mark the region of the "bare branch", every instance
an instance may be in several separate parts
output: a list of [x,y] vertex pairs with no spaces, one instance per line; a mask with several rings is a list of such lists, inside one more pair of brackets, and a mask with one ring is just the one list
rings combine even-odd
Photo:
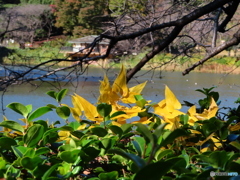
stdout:
[[237,33],[235,33],[233,38],[230,40],[226,42],[218,47],[214,48],[211,53],[209,53],[206,57],[194,64],[189,68],[182,72],[183,75],[185,75],[192,71],[193,70],[200,65],[201,65],[209,59],[213,57],[221,52],[226,49],[232,46],[237,45],[240,43],[240,30],[238,30]]

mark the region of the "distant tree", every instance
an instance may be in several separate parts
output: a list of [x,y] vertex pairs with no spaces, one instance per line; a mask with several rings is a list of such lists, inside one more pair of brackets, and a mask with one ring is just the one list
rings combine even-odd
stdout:
[[104,15],[106,15],[107,11],[108,4],[107,0],[70,0],[72,1],[66,0],[55,0],[56,10],[55,14],[56,16],[56,25],[57,27],[61,27],[64,29],[64,33],[67,34],[71,34],[75,36],[82,36],[88,34],[98,34],[102,32],[101,28],[101,20]]
[[2,28],[3,33],[5,30],[4,38],[9,38],[13,39],[20,44],[20,47],[23,48],[25,43],[28,42],[32,43],[36,37],[41,36],[43,35],[39,33],[46,33],[45,36],[49,36],[53,22],[52,12],[50,7],[45,5],[26,5],[24,6],[19,6],[11,8],[7,8],[5,11],[0,13],[0,24],[3,29]]

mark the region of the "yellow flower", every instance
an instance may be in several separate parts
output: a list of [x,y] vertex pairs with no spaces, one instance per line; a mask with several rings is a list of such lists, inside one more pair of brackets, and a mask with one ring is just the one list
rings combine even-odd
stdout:
[[82,111],[84,111],[84,114],[87,119],[92,121],[96,121],[98,123],[103,122],[103,117],[100,116],[97,111],[97,108],[85,99],[82,97],[76,94],[72,96],[72,97],[74,101],[75,106],[72,110],[73,112],[74,110],[76,114],[74,116],[76,117],[82,114]]
[[141,91],[142,91],[146,84],[146,82],[143,83],[135,86],[129,89],[127,86],[126,77],[126,71],[124,67],[123,65],[119,74],[115,80],[111,88],[108,78],[105,74],[103,81],[100,81],[100,95],[98,101],[100,103],[109,103],[107,104],[115,105],[117,102],[121,100],[124,103],[135,103],[136,101],[134,97],[134,95],[140,95]]
[[165,88],[165,99],[161,101],[156,105],[152,106],[154,107],[154,113],[160,115],[163,119],[165,122],[170,123],[164,128],[173,130],[179,127],[180,126],[179,121],[179,115],[185,114],[177,109],[181,109],[181,104],[171,90],[170,90],[167,85]]

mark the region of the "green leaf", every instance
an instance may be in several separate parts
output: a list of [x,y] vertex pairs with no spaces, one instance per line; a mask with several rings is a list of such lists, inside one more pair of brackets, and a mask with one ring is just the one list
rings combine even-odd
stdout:
[[112,106],[108,104],[104,103],[102,103],[98,105],[97,108],[98,113],[103,117],[105,117],[109,116],[112,110]]
[[62,107],[57,107],[56,110],[57,113],[59,117],[60,117],[65,120],[69,118],[71,112],[70,111],[69,107],[65,106],[60,106]]
[[62,160],[67,162],[69,163],[73,163],[78,159],[80,152],[80,150],[76,149],[74,150],[68,151],[64,151],[59,154],[59,156]]
[[126,124],[128,123],[121,125],[121,130],[122,128],[123,134],[124,134],[128,133],[131,129],[133,125],[131,124]]
[[159,125],[155,130],[153,134],[154,139],[154,143],[157,143],[159,138],[163,135],[165,126],[169,123],[164,123],[160,125]]
[[146,166],[146,162],[138,156],[137,156],[133,154],[127,153],[121,150],[117,149],[111,149],[107,152],[110,153],[112,153],[120,155],[125,158],[133,161],[137,167],[138,169],[139,170]]
[[240,150],[240,143],[236,142],[237,141],[233,141],[229,143],[231,145],[239,150]]
[[72,171],[72,172],[74,175],[79,173],[79,171],[83,168],[80,166],[76,166]]
[[139,124],[135,124],[138,128],[137,127],[137,131],[141,133],[141,134],[144,138],[147,144],[151,142],[152,140],[153,142],[153,136],[151,132],[145,125],[138,123]]
[[172,165],[172,163],[168,162],[158,161],[160,162],[150,164],[144,167],[138,172],[134,178],[134,180],[159,180],[161,179],[163,175],[167,174],[167,172],[171,169]]
[[220,169],[225,170],[225,166],[228,160],[227,152],[225,151],[214,151],[216,152],[212,152],[209,157],[210,160],[211,158],[211,162],[213,163],[211,163],[214,168],[222,168]]
[[27,108],[28,112],[28,115],[31,111],[32,113],[32,105],[31,104],[24,106]]
[[65,175],[66,174],[71,170],[72,164],[68,163],[64,161],[63,161],[61,166],[58,167],[58,170],[61,175]]
[[42,125],[38,124],[34,124],[33,126],[29,127],[26,133],[23,138],[24,143],[29,147],[33,147],[37,145],[42,138],[44,133],[44,127]]
[[62,89],[61,91],[57,93],[56,98],[57,102],[59,102],[60,103],[67,93],[68,91],[68,89]]
[[48,129],[48,123],[46,121],[42,120],[38,120],[33,123],[35,124],[39,124],[43,126],[44,127],[44,131],[45,133]]
[[99,180],[116,180],[118,177],[118,172],[116,171],[111,171],[113,172],[101,173],[100,173],[98,177],[101,179]]
[[118,111],[114,113],[109,117],[112,119],[113,119],[117,116],[124,114],[127,114],[123,111]]
[[67,125],[71,127],[72,127],[75,132],[81,124],[79,122],[75,121],[72,122]]
[[24,133],[24,128],[18,123],[14,121],[11,121],[7,120],[9,121],[4,121],[0,123],[0,126],[11,129],[17,131]]
[[133,138],[135,140],[131,142],[133,143],[131,144],[133,144],[135,149],[138,153],[139,156],[142,157],[144,150],[145,145],[145,141],[143,137],[137,137],[137,136]]
[[165,149],[163,150],[161,149],[158,151],[157,152],[155,155],[156,160],[160,161],[161,159],[162,161],[162,158],[170,154],[173,154],[174,151],[170,149]]
[[142,108],[144,108],[145,104],[147,104],[147,101],[140,95],[136,95],[134,96],[136,100],[136,105]]
[[22,158],[26,152],[29,148],[22,146],[14,145],[16,146],[12,146],[13,151],[15,155],[19,158]]
[[56,101],[57,99],[56,100],[57,93],[54,91],[48,91],[46,94],[55,99]]
[[7,107],[18,113],[22,115],[26,118],[27,117],[29,112],[28,113],[28,108],[23,105],[23,104],[15,102],[9,104],[5,107]]
[[93,127],[95,128],[91,128],[91,132],[96,135],[100,137],[103,137],[107,135],[108,134],[107,130],[101,127]]
[[7,150],[11,150],[13,148],[10,146],[14,146],[17,145],[16,141],[14,139],[7,137],[1,137],[0,140],[0,148],[3,149]]
[[47,147],[41,147],[37,149],[35,153],[35,156],[43,155],[44,154],[48,154],[50,151],[51,150]]
[[35,150],[32,148],[28,148],[28,150],[24,153],[24,157],[28,157],[33,158],[35,155]]
[[62,165],[59,163],[57,164],[56,164],[52,166],[43,174],[42,179],[43,180],[47,180],[50,175],[60,166]]
[[86,153],[84,154],[86,154],[91,158],[93,159],[97,157],[99,154],[100,152],[101,151],[93,147],[87,147],[82,150]]
[[31,157],[26,157],[22,158],[20,162],[24,169],[25,168],[30,170],[34,170],[36,166],[37,166],[43,162],[43,158],[42,160],[41,158],[36,156],[37,157],[29,158]]
[[43,107],[41,107],[37,109],[29,115],[27,119],[28,119],[28,122],[32,121],[32,120],[37,118],[45,114],[50,111],[51,111],[53,110],[49,107],[45,106]]
[[52,104],[47,104],[46,106],[52,109],[56,109],[58,107]]
[[181,129],[177,129],[175,130],[169,134],[166,138],[167,139],[162,140],[162,141],[160,145],[161,146],[166,146],[166,145],[171,143],[177,138],[183,136],[187,136],[188,134],[185,130]]
[[102,139],[101,142],[103,146],[105,149],[109,149],[113,147],[115,144],[116,140],[112,138],[104,138],[106,139]]
[[119,127],[115,125],[111,125],[110,127],[109,125],[109,129],[115,134],[118,134],[121,138],[121,136],[123,132],[123,130]]

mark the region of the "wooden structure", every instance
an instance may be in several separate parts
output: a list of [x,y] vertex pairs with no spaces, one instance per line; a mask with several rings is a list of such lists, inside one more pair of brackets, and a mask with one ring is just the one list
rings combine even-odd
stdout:
[[[84,37],[75,39],[74,39],[67,42],[72,44],[72,47],[62,47],[60,51],[60,52],[65,54],[66,57],[69,57],[69,59],[77,58],[78,57],[82,57],[88,53],[90,53],[89,52],[91,48],[88,48],[94,41],[96,37],[99,37],[96,35],[92,35]],[[110,40],[103,40],[99,42],[96,45],[89,56],[90,57],[98,56],[103,55],[106,53]]]

